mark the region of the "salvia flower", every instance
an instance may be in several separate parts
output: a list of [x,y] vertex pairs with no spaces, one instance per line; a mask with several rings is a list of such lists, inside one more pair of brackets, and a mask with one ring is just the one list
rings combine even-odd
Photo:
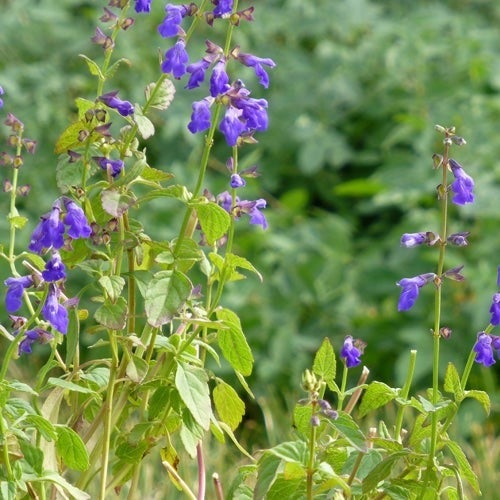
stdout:
[[475,362],[482,364],[487,367],[493,365],[495,362],[493,355],[492,337],[484,332],[480,332],[477,337],[477,340],[473,348],[473,349],[476,354],[475,358]]
[[345,337],[343,346],[341,350],[341,357],[344,358],[347,367],[350,368],[357,366],[362,362],[360,357],[362,353],[360,349],[357,347],[355,342],[352,336],[349,335]]
[[242,64],[248,67],[252,67],[254,70],[259,82],[264,88],[268,88],[269,84],[269,77],[263,66],[267,66],[273,69],[276,65],[275,62],[269,58],[262,58],[255,56],[251,54],[243,54],[239,53],[237,58]]
[[213,16],[216,17],[225,17],[231,14],[233,6],[233,0],[212,0],[212,3],[216,6],[213,11]]
[[185,48],[185,40],[179,39],[173,47],[166,51],[161,67],[163,73],[172,73],[175,79],[180,79],[187,71],[187,65],[189,58]]
[[124,163],[122,160],[114,160],[104,157],[92,157],[99,165],[102,169],[110,173],[113,178],[117,177],[123,169]]
[[226,93],[230,89],[229,81],[229,77],[226,71],[226,62],[222,59],[216,63],[212,71],[210,82],[210,93],[212,97],[217,97],[218,95]]
[[191,75],[185,87],[187,89],[191,89],[199,87],[204,80],[206,71],[210,65],[210,61],[204,58],[201,59],[201,60],[194,63],[190,64],[186,67],[186,71]]
[[242,187],[246,185],[246,181],[238,174],[232,174],[231,176],[230,183],[231,187],[235,189],[238,188]]
[[263,199],[259,199],[254,201],[243,200],[241,201],[237,200],[236,204],[233,210],[234,214],[237,219],[243,214],[249,215],[250,219],[250,224],[255,225],[261,225],[263,229],[267,229],[268,225],[267,221],[264,215],[259,211],[266,207],[266,201]]
[[236,146],[238,139],[246,130],[244,121],[239,118],[242,116],[242,111],[230,105],[226,110],[225,115],[219,126],[219,130],[224,134],[226,141],[229,146]]
[[[0,97],[0,109],[4,106],[4,102],[2,98]],[[5,95],[4,94],[4,91],[2,87],[0,85],[0,96]]]
[[420,288],[436,278],[436,273],[429,273],[410,278],[404,278],[396,284],[402,288],[398,304],[398,311],[402,311],[409,310],[414,304],[419,294]]
[[50,282],[55,282],[60,280],[66,278],[65,266],[58,251],[54,251],[50,260],[46,263],[44,271],[42,271],[42,276],[45,281]]
[[118,91],[113,91],[102,95],[97,99],[102,102],[107,106],[118,111],[119,114],[125,117],[133,114],[135,110],[133,104],[128,101],[121,99],[117,97]]
[[135,0],[135,12],[140,13],[144,12],[149,13],[151,9],[151,4],[152,0]]
[[40,328],[36,328],[34,329],[26,331],[23,339],[20,343],[18,347],[18,354],[20,355],[23,353],[28,354],[32,352],[32,344],[36,342],[42,344],[48,343],[49,341],[53,339],[53,335],[46,331]]
[[175,5],[170,3],[165,6],[166,15],[162,22],[158,27],[158,31],[162,37],[167,38],[177,36],[179,33],[181,23],[183,18],[188,14],[190,10],[187,6],[183,5]]
[[191,133],[201,132],[210,128],[211,122],[211,114],[210,110],[211,100],[210,98],[205,98],[204,100],[198,101],[193,102],[192,107],[192,111],[191,120],[187,127]]
[[5,302],[6,306],[7,313],[13,313],[17,311],[21,308],[22,304],[22,297],[25,289],[30,288],[33,284],[33,280],[31,276],[18,277],[20,278],[11,277],[4,281],[4,285],[7,286],[7,290]]
[[474,202],[474,193],[473,195],[474,181],[470,176],[466,174],[460,164],[453,159],[449,158],[449,164],[455,179],[451,186],[454,195],[452,199],[453,203],[459,205],[463,205]]
[[65,307],[59,303],[59,298],[60,292],[58,287],[54,283],[50,283],[47,297],[42,309],[42,313],[46,321],[50,323],[52,327],[63,334],[67,334],[68,325],[69,321],[68,317],[68,313]]
[[92,234],[92,230],[84,213],[81,207],[80,207],[72,200],[68,198],[64,198],[64,203],[66,211],[66,215],[64,219],[64,223],[68,228],[68,234],[70,237],[75,239],[80,238],[87,238]]
[[427,242],[427,232],[419,232],[417,233],[406,233],[402,235],[400,242],[402,246],[408,248],[412,248],[423,244]]
[[[229,213],[230,212],[232,207],[233,201],[231,194],[227,191],[224,191],[224,192],[218,195],[217,198],[217,203],[225,210]],[[235,201],[238,202],[240,198],[236,197]]]
[[33,232],[31,238],[30,243],[28,247],[30,251],[37,253],[41,253],[43,249],[52,247],[59,250],[64,244],[64,233],[65,229],[63,224],[60,219],[60,213],[61,209],[57,200],[53,206],[50,212],[41,217],[41,220]]
[[468,244],[467,238],[470,234],[470,232],[457,232],[459,233],[454,233],[450,235],[447,239],[448,242],[454,245],[459,246],[467,246]]
[[98,27],[96,27],[95,34],[91,39],[92,41],[93,42],[97,44],[102,46],[102,48],[106,50],[114,47],[114,42],[112,38],[104,34],[102,30]]
[[500,323],[500,293],[495,293],[493,296],[492,301],[491,308],[490,306],[489,312],[491,313],[491,317],[490,322],[493,326],[498,326]]

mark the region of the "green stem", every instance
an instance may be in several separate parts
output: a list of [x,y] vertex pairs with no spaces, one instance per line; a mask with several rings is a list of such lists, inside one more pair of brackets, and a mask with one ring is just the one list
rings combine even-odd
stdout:
[[[409,365],[407,375],[405,382],[400,394],[400,398],[406,402],[408,398],[411,385],[413,378],[416,362],[417,350],[410,350],[410,356]],[[401,442],[401,433],[405,408],[407,407],[403,404],[399,407],[396,419],[395,431],[394,435],[395,439]]]
[[347,380],[348,368],[345,362],[343,364],[342,382],[341,383],[340,393],[338,399],[337,411],[341,411],[342,410],[343,402],[345,398],[345,391],[347,383]]
[[306,474],[306,496],[307,500],[313,500],[313,477],[315,469],[315,453],[317,433],[317,427],[313,425],[312,420],[315,415],[316,411],[316,405],[317,404],[313,403],[313,409],[311,417],[311,427],[309,443],[309,451],[308,464]]

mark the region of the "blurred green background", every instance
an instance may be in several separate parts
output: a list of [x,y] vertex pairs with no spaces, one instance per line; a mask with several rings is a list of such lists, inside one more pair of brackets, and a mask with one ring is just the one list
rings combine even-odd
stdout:
[[[434,248],[402,249],[398,241],[403,232],[438,230],[435,191],[439,180],[432,168],[432,153],[441,151],[440,138],[433,125],[455,126],[468,143],[452,153],[476,181],[476,204],[451,211],[450,231],[471,231],[469,247],[448,249],[447,267],[465,264],[466,283],[445,282],[442,322],[453,330],[452,338],[442,344],[442,371],[451,360],[461,369],[479,331],[488,324],[490,299],[496,288],[496,270],[500,262],[500,148],[497,129],[500,121],[500,4],[489,0],[422,1],[406,0],[268,0],[264,2],[239,2],[242,7],[255,4],[254,23],[241,23],[234,36],[243,51],[274,59],[278,67],[270,71],[271,85],[267,91],[259,87],[251,71],[233,65],[233,77],[242,77],[254,96],[269,100],[270,129],[258,135],[259,145],[242,149],[241,162],[246,166],[257,164],[263,176],[248,185],[243,198],[265,197],[270,228],[266,233],[241,221],[238,225],[237,251],[249,258],[265,277],[263,285],[253,278],[228,287],[225,302],[239,313],[257,361],[251,384],[261,406],[250,407],[248,435],[262,445],[253,425],[265,425],[270,440],[280,438],[278,427],[288,428],[290,417],[268,417],[273,411],[289,407],[300,394],[300,375],[326,335],[338,350],[346,333],[362,339],[368,344],[363,360],[375,378],[397,385],[403,382],[409,349],[418,349],[417,387],[430,386],[433,290],[425,288],[412,311],[397,313],[398,279],[435,270],[437,254]],[[38,155],[28,159],[21,178],[32,185],[32,192],[19,209],[31,217],[31,225],[21,234],[20,243],[26,242],[38,216],[47,211],[56,195],[54,142],[72,119],[75,97],[95,98],[95,86],[79,53],[98,59],[102,51],[90,41],[105,2],[94,0],[0,0],[0,83],[6,91],[6,108],[24,121],[28,137],[38,140]],[[147,145],[149,164],[175,173],[179,181],[192,187],[201,138],[187,133],[191,102],[204,96],[204,90],[186,92],[181,81],[171,110],[153,116],[158,133]],[[141,103],[145,84],[158,78],[158,54],[172,45],[158,36],[156,27],[163,17],[163,1],[153,0],[153,14],[139,17],[135,25],[120,38],[116,55],[130,59],[131,67],[121,66],[111,90],[120,88],[120,97]],[[173,237],[181,221],[171,213],[172,207],[158,203],[142,216],[147,230],[159,238]],[[488,391],[493,401],[492,425],[497,423],[499,405],[498,364],[487,370],[475,365],[470,384]],[[224,165],[230,150],[218,137],[207,186],[214,194],[226,189],[228,178]],[[460,433],[466,439],[474,423],[483,424],[485,417],[478,404],[472,403],[461,415]],[[191,60],[200,59],[206,38],[221,40],[219,27],[205,27],[190,47]],[[1,213],[7,213],[7,195],[0,197]],[[6,235],[6,219],[0,218],[0,234]],[[8,272],[0,268],[2,280]]]

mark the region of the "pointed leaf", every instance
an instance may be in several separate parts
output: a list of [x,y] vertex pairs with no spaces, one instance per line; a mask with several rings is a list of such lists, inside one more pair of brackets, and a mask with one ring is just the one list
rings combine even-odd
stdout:
[[478,479],[466,457],[463,451],[458,444],[453,441],[446,441],[445,445],[450,451],[453,455],[456,463],[460,471],[461,477],[466,479],[474,490],[477,495],[481,495]]
[[476,399],[483,407],[487,415],[489,415],[491,408],[491,404],[489,396],[486,392],[478,390],[469,390],[464,392],[464,397]]
[[171,80],[168,79],[164,79],[159,86],[155,83],[151,83],[146,87],[145,92],[146,97],[149,106],[157,109],[164,110],[168,109],[174,98],[175,94],[175,87]]
[[245,412],[245,404],[239,397],[236,391],[229,385],[222,381],[220,381],[215,388],[213,392],[213,398],[218,417],[224,422],[234,431],[240,423]]
[[55,153],[57,154],[66,153],[70,149],[77,146],[81,145],[81,143],[78,139],[79,135],[82,130],[86,130],[86,125],[81,121],[77,121],[66,128],[57,141],[55,147]]
[[85,446],[81,438],[73,429],[63,426],[58,426],[57,431],[58,437],[56,443],[56,449],[59,456],[66,465],[73,470],[84,471],[89,467],[89,457]]
[[137,126],[139,132],[143,139],[147,139],[154,135],[155,132],[155,128],[151,120],[144,115],[140,107],[136,105],[133,119]]
[[102,82],[105,79],[102,73],[100,68],[97,63],[83,54],[79,54],[79,58],[80,56],[87,64],[91,74],[98,77]]
[[324,380],[327,381],[334,380],[336,373],[336,360],[334,350],[329,339],[325,338],[315,356],[313,367],[313,372]]
[[130,196],[126,194],[121,193],[117,190],[113,189],[110,189],[102,191],[101,196],[102,207],[106,212],[114,217],[120,217],[137,201]]
[[381,382],[375,381],[370,384],[366,390],[359,408],[360,416],[364,416],[371,411],[383,406],[397,397],[398,391]]
[[125,284],[125,281],[123,277],[114,275],[109,276],[102,276],[98,281],[112,302],[115,302],[121,294]]
[[456,401],[459,403],[463,400],[464,396],[464,391],[461,384],[459,375],[454,365],[450,362],[447,366],[444,383],[444,387],[445,391],[454,395]]
[[130,359],[127,365],[126,371],[126,375],[135,383],[140,384],[144,379],[148,373],[149,365],[147,361],[137,356],[133,355]]
[[171,321],[174,316],[179,310],[190,295],[192,288],[192,284],[186,276],[178,271],[164,271],[156,274],[149,284],[145,296],[145,306],[148,323],[152,326],[159,327]]
[[339,412],[338,418],[334,420],[330,420],[330,424],[338,430],[357,450],[362,452],[366,452],[367,448],[366,443],[366,439],[362,432],[356,423],[349,414],[347,414],[344,412]]
[[126,300],[122,297],[119,297],[115,304],[108,300],[96,310],[94,317],[97,322],[107,328],[114,330],[121,330],[125,327],[127,318],[128,308]]
[[221,207],[215,203],[204,200],[202,201],[193,202],[189,205],[193,206],[196,211],[202,230],[206,237],[209,244],[212,245],[219,239],[227,233],[231,220],[229,214]]
[[182,400],[195,420],[203,429],[208,430],[210,426],[211,406],[208,383],[208,379],[205,371],[197,367],[183,363],[179,363],[177,367],[175,378],[175,385]]

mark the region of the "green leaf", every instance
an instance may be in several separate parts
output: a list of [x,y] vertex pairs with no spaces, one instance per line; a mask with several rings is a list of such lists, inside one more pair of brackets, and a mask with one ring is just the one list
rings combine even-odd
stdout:
[[56,443],[56,451],[63,462],[71,469],[79,471],[84,471],[88,469],[89,465],[89,457],[85,446],[81,438],[73,429],[63,426],[57,426],[57,431],[58,437]]
[[359,408],[360,416],[364,416],[371,411],[383,406],[397,397],[398,391],[381,382],[375,381],[368,385]]
[[226,282],[238,280],[247,278],[246,276],[236,271],[236,269],[245,269],[251,271],[257,275],[261,281],[263,281],[263,277],[251,263],[246,259],[240,256],[228,252],[224,257],[215,253],[210,253],[209,257],[211,261],[217,268],[218,272],[215,278],[221,281]]
[[183,363],[178,363],[175,378],[175,385],[182,400],[195,420],[203,429],[208,430],[210,426],[210,419],[212,414],[207,375],[204,370],[194,366]]
[[164,386],[160,386],[154,392],[149,400],[148,405],[148,416],[149,420],[153,420],[157,418],[170,402],[173,388],[168,387]]
[[456,401],[459,403],[464,399],[464,391],[461,384],[459,375],[454,365],[450,362],[447,366],[444,382],[444,387],[445,391],[454,395]]
[[88,394],[98,394],[93,390],[88,388],[65,380],[53,377],[50,377],[47,382],[47,385],[61,388],[72,392],[76,392]]
[[334,420],[329,420],[330,424],[338,430],[358,451],[365,452],[367,451],[366,438],[356,423],[349,414],[343,412],[339,412],[338,418]]
[[179,310],[190,295],[192,289],[192,285],[188,278],[181,272],[175,270],[173,271],[162,271],[156,274],[150,282],[145,294],[145,309],[148,322],[151,326],[158,327],[171,321],[174,316]]
[[63,492],[67,492],[73,500],[88,500],[91,498],[90,495],[79,489],[71,484],[58,474],[51,472],[49,472],[39,477],[23,477],[28,482],[36,482],[47,481],[53,483],[60,492],[62,498],[67,498],[66,495],[63,495]]
[[147,99],[149,107],[152,107],[157,109],[164,110],[168,109],[174,98],[175,92],[175,87],[171,80],[165,79],[158,85],[153,82],[148,85],[145,90],[146,99]]
[[113,181],[113,187],[116,188],[122,186],[127,185],[135,181],[140,177],[147,165],[144,158],[139,158],[131,167],[126,170],[124,175],[121,175]]
[[231,221],[229,214],[221,207],[214,202],[208,201],[205,199],[201,201],[191,202],[190,205],[195,209],[201,228],[207,239],[208,245],[213,245],[216,241],[226,234]]
[[224,382],[219,380],[219,381],[213,392],[213,397],[215,408],[220,419],[228,425],[234,431],[240,423],[245,412],[245,404],[239,397],[236,391],[229,385]]
[[464,398],[472,398],[477,400],[483,407],[487,415],[489,415],[491,408],[491,404],[489,396],[486,392],[478,390],[469,390],[464,392]]
[[125,281],[123,277],[114,275],[109,276],[102,276],[98,281],[99,283],[105,291],[110,300],[114,303],[118,298],[120,296],[125,284]]
[[281,500],[285,499],[290,500],[303,500],[306,496],[305,486],[306,482],[305,479],[300,479],[288,480],[280,473],[267,493],[266,500]]
[[137,126],[139,132],[143,139],[147,139],[153,136],[155,132],[155,128],[151,120],[144,115],[140,106],[135,106],[135,111],[133,117],[134,121]]
[[24,458],[37,474],[42,474],[43,468],[43,453],[41,449],[32,445],[28,442],[24,440],[19,440],[19,445]]
[[313,367],[313,372],[327,382],[335,379],[336,371],[336,359],[334,350],[329,339],[325,337],[320,347],[315,356]]
[[79,58],[80,57],[87,63],[90,73],[95,76],[98,76],[99,80],[104,81],[105,79],[98,64],[94,61],[83,54],[79,54]]
[[114,330],[121,330],[125,327],[127,318],[128,308],[126,300],[122,297],[119,297],[115,304],[108,300],[97,309],[94,315],[96,321],[107,328]]
[[94,102],[90,100],[79,97],[75,99],[75,104],[78,110],[78,119],[83,120],[87,111],[95,108],[95,102]]
[[163,197],[173,198],[178,199],[186,203],[191,199],[192,195],[185,186],[179,185],[172,185],[160,189],[156,189],[140,197],[137,202],[139,204],[158,198]]
[[147,164],[141,174],[141,178],[146,181],[156,183],[169,180],[175,176],[173,174],[154,168],[150,167]]
[[396,462],[401,458],[410,454],[410,450],[403,450],[401,451],[392,453],[383,460],[373,467],[364,479],[362,485],[362,490],[364,494],[368,493],[374,489],[380,481],[383,481],[392,471]]
[[116,448],[116,453],[117,457],[127,463],[137,464],[140,463],[144,455],[148,449],[149,445],[147,441],[141,441],[137,443],[131,443],[127,441],[119,444]]
[[9,219],[11,226],[12,226],[17,229],[21,229],[24,227],[28,220],[26,217],[21,216],[16,216],[11,217],[7,218]]
[[57,436],[56,430],[50,421],[40,415],[34,414],[32,415],[26,415],[26,422],[33,425],[46,441],[51,441],[56,440]]
[[110,66],[106,72],[106,79],[111,79],[114,75],[118,69],[123,63],[129,65],[127,66],[131,66],[131,62],[128,59],[124,58],[120,58]]
[[278,473],[278,469],[281,463],[281,459],[267,451],[266,451],[258,461],[258,470],[257,481],[255,486],[255,490],[253,498],[258,499],[263,498],[261,499],[267,498],[267,494],[271,486],[277,478]]
[[290,441],[281,443],[274,447],[267,450],[274,455],[280,458],[286,462],[294,462],[304,464],[306,463],[307,451],[307,444],[303,441]]
[[457,443],[453,441],[445,441],[444,444],[450,451],[453,455],[456,463],[459,469],[461,477],[466,479],[471,486],[474,490],[477,495],[481,495],[479,484],[477,477],[468,461],[466,456],[463,451]]
[[126,372],[127,376],[134,382],[140,384],[144,379],[148,373],[149,365],[147,361],[137,356],[133,355],[130,359],[127,365]]
[[302,433],[304,436],[308,436],[311,431],[311,427],[312,407],[309,405],[301,405],[297,404],[294,409],[294,424],[298,432]]
[[223,322],[227,329],[220,330],[217,337],[219,346],[225,359],[228,361],[235,370],[245,376],[249,376],[252,372],[254,359],[250,348],[241,327],[240,321],[237,315],[233,312],[227,309],[217,309],[216,314],[217,318]]
[[79,135],[82,130],[86,130],[86,124],[81,121],[77,121],[68,126],[61,135],[58,139],[55,146],[55,153],[57,154],[66,153],[68,150],[80,145],[82,144],[78,139]]
[[136,203],[136,200],[130,196],[126,194],[120,193],[120,191],[113,189],[110,189],[102,191],[101,196],[102,207],[106,212],[114,217],[119,217],[126,213],[130,207]]

